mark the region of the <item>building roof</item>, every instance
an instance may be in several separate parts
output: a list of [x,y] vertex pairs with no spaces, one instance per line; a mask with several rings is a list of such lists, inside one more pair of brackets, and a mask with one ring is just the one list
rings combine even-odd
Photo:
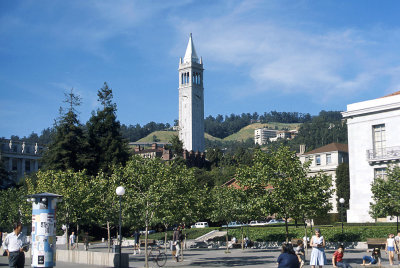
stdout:
[[393,93],[392,93],[388,95],[381,97],[382,98],[389,97],[397,95],[400,95],[400,91],[398,91]]
[[308,152],[304,153],[304,155],[317,154],[317,153],[330,152],[334,151],[347,152],[348,154],[348,144],[335,143],[331,143],[331,144],[326,145],[313,150]]
[[198,63],[199,61],[199,59],[196,52],[193,42],[192,37],[192,33],[190,33],[190,35],[186,51],[184,58],[184,62],[193,62]]

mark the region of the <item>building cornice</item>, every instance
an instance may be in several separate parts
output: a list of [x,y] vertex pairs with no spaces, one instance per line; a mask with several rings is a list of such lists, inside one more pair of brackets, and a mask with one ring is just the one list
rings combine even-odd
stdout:
[[396,110],[400,110],[400,102],[396,102],[394,103],[393,103],[382,105],[353,110],[347,111],[341,113],[344,119],[371,114]]

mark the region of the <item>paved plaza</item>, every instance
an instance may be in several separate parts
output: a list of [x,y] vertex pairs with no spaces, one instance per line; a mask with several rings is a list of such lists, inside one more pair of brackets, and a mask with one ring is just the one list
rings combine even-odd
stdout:
[[[239,249],[231,249],[229,253],[225,253],[225,250],[221,249],[189,249],[184,251],[184,261],[178,263],[173,260],[172,259],[170,250],[167,252],[168,260],[164,267],[255,267],[269,267],[277,268],[276,261],[280,253],[279,249],[247,249],[243,250]],[[346,250],[344,259],[354,267],[352,268],[359,267],[362,262],[362,257],[366,254],[365,250],[353,249],[349,250]],[[138,255],[133,255],[133,249],[128,247],[123,249],[123,253],[129,253],[129,267],[133,268],[144,267],[144,250]],[[73,263],[58,262],[56,267],[62,268],[79,267],[86,268],[105,267],[103,266],[86,265]],[[388,258],[385,252],[382,250],[382,267],[389,267]],[[332,250],[326,250],[326,253],[328,261],[328,266],[332,267],[331,259],[334,251]],[[7,257],[0,257],[0,267],[7,267]],[[104,251],[108,251],[105,246],[98,245],[97,247],[93,247],[89,250]],[[26,257],[26,263],[25,267],[30,267],[30,259]],[[155,263],[151,262],[149,264],[150,267],[157,267]],[[309,260],[311,250],[308,249],[307,260]],[[399,263],[396,255],[395,262],[396,267]],[[310,267],[308,264],[304,267]]]

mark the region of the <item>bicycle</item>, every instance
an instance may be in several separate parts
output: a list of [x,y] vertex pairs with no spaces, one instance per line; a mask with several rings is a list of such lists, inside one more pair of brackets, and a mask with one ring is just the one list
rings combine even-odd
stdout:
[[166,254],[164,253],[160,247],[150,247],[150,250],[148,254],[148,260],[151,261],[151,260],[155,263],[156,263],[158,267],[162,267],[166,264],[167,258]]

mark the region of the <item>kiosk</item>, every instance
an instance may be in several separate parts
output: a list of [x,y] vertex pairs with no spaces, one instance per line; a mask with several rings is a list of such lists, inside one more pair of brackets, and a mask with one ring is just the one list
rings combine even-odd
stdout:
[[52,267],[56,266],[56,210],[57,202],[61,202],[63,196],[50,193],[38,193],[40,194],[29,195],[27,201],[32,202],[32,230],[31,237],[32,267]]

